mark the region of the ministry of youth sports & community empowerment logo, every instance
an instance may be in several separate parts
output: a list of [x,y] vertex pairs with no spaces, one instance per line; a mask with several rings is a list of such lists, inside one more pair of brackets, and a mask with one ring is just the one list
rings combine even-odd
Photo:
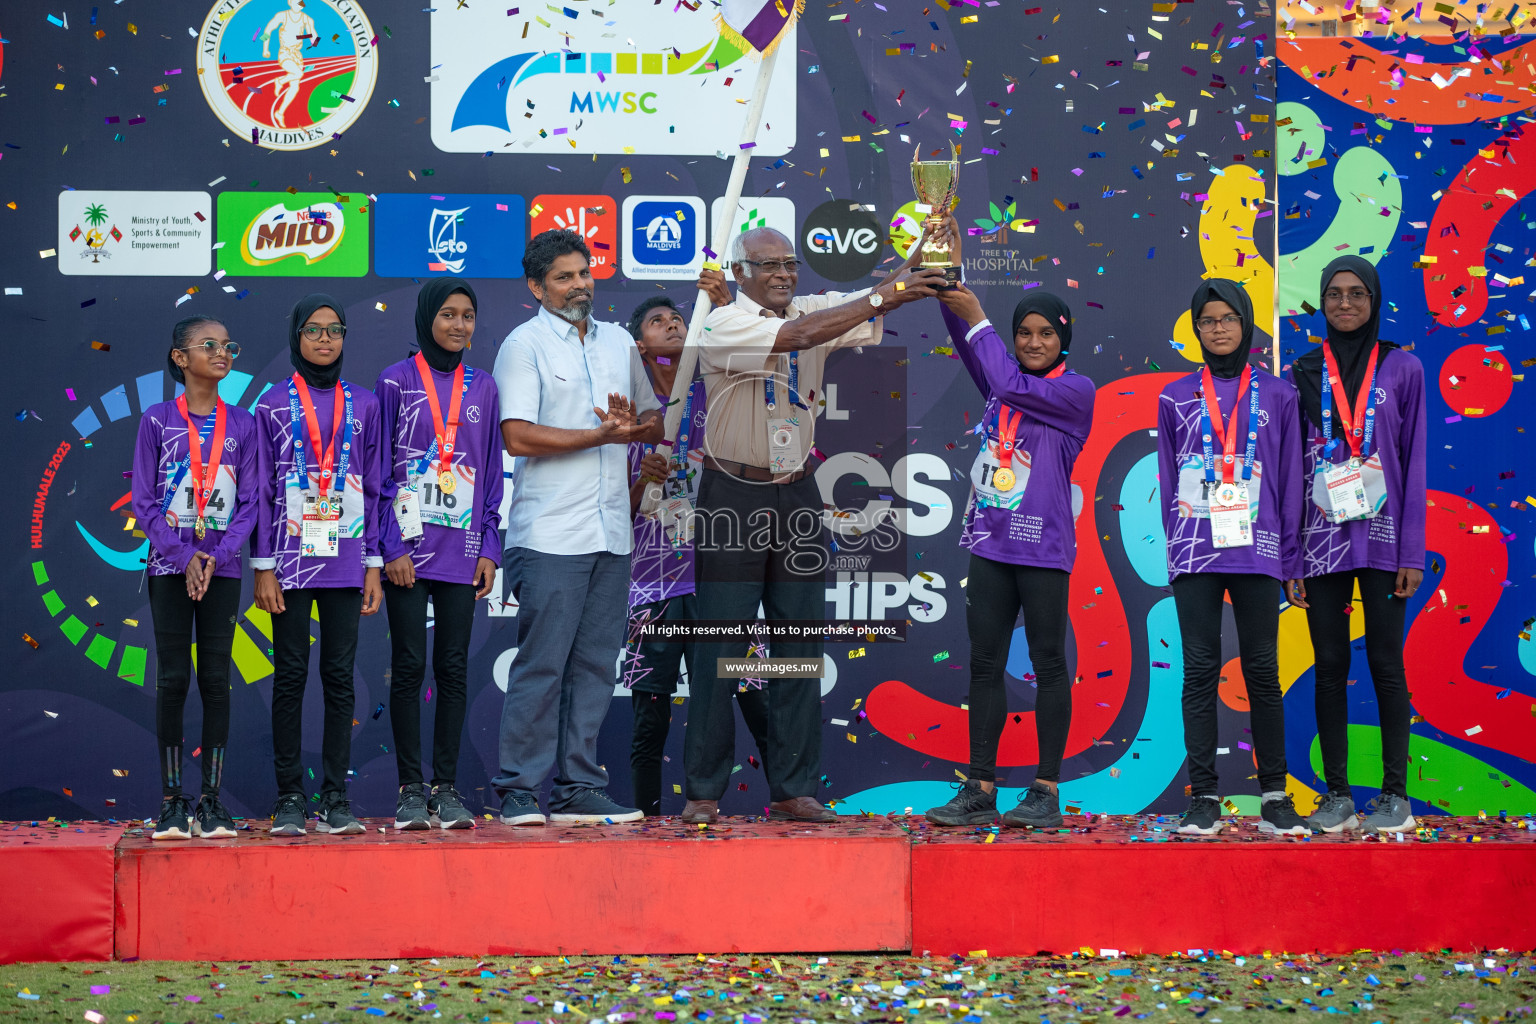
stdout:
[[377,56],[373,30],[361,6],[353,0],[220,0],[210,11],[198,39],[197,69],[204,96],[219,120],[242,137],[270,149],[301,150],[320,145],[348,129],[364,111],[377,81]]

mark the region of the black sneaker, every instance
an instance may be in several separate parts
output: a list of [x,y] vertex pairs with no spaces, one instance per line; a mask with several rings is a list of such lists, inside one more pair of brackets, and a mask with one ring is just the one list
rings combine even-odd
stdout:
[[471,829],[475,827],[474,817],[463,804],[462,799],[452,785],[434,787],[428,803],[431,825],[446,829]]
[[302,794],[288,793],[280,796],[273,810],[270,834],[276,836],[305,836],[307,831],[306,825],[307,819],[306,801]]
[[603,788],[580,789],[559,808],[551,807],[550,820],[551,824],[619,824],[642,819],[644,815],[639,809],[626,807],[611,799]]
[[194,834],[202,838],[231,838],[236,836],[235,822],[216,795],[203,794],[197,805],[193,827]]
[[1190,806],[1183,815],[1177,832],[1183,834],[1214,835],[1219,833],[1223,827],[1220,818],[1221,807],[1220,798],[1215,796],[1196,796],[1191,799]]
[[1053,828],[1065,824],[1060,809],[1059,794],[1038,783],[1033,783],[1015,807],[1002,816],[1004,826],[1015,827]]
[[424,786],[418,783],[402,786],[399,791],[396,816],[394,826],[395,830],[425,830],[430,828],[428,806]]
[[1259,831],[1272,834],[1287,835],[1310,835],[1312,831],[1308,823],[1296,810],[1292,796],[1287,793],[1284,797],[1266,800],[1261,803],[1261,820],[1257,826]]
[[503,824],[514,826],[536,825],[541,826],[546,825],[546,817],[540,810],[537,799],[534,794],[523,791],[508,793],[503,799],[500,819]]
[[362,834],[365,830],[361,822],[350,812],[350,801],[341,794],[325,794],[316,813],[317,819],[316,832],[344,835]]
[[958,787],[954,797],[944,805],[929,809],[925,814],[925,819],[934,824],[947,827],[985,825],[997,820],[996,793],[984,790],[977,780],[965,780]]
[[182,793],[163,799],[162,809],[152,836],[153,840],[187,840],[193,837],[194,822],[191,806],[187,798]]

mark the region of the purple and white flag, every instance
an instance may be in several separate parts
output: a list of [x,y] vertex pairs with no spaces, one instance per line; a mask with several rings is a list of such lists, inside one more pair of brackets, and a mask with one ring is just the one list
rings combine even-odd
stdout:
[[803,11],[805,0],[723,0],[721,13],[716,20],[721,32],[734,42],[751,48],[763,54],[771,52]]

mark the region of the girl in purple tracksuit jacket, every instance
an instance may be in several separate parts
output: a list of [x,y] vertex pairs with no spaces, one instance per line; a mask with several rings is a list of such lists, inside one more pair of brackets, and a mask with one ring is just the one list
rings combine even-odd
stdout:
[[1157,433],[1161,501],[1169,574],[1179,621],[1184,662],[1183,714],[1191,797],[1178,831],[1210,835],[1222,830],[1217,767],[1217,708],[1224,598],[1230,597],[1248,700],[1261,794],[1261,832],[1305,835],[1310,832],[1286,791],[1283,700],[1278,678],[1277,641],[1281,585],[1298,571],[1302,484],[1296,391],[1291,385],[1248,362],[1255,324],[1248,292],[1232,280],[1202,281],[1191,299],[1191,314],[1204,361],[1202,368],[1169,384],[1160,394]]
[[378,505],[381,463],[381,432],[378,402],[371,392],[341,379],[342,346],[347,327],[343,305],[327,295],[311,294],[298,301],[291,315],[289,338],[294,376],[271,387],[256,403],[261,494],[252,550],[257,607],[272,614],[274,661],[272,708],[275,765],[279,795],[271,827],[274,835],[305,835],[307,801],[301,755],[303,694],[308,676],[311,608],[318,608],[320,677],[324,693],[323,771],[317,811],[317,831],[358,835],[364,828],[352,814],[345,789],[354,712],[353,678],[359,615],[374,615],[381,603]]
[[[1067,370],[1065,362],[1072,337],[1072,314],[1060,298],[1039,290],[1027,291],[1014,310],[1007,340],[991,325],[974,294],[962,285],[939,294],[954,346],[985,399],[978,455],[971,473],[972,490],[960,544],[971,551],[966,607],[972,666],[969,696],[971,761],[967,777],[950,803],[927,811],[928,821],[944,826],[984,824],[996,819],[996,756],[1008,708],[1004,672],[1014,627],[1021,611],[1037,683],[1036,720],[1040,759],[1034,781],[1017,806],[1002,817],[1007,826],[1055,827],[1062,823],[1057,785],[1071,719],[1071,695],[1065,655],[1070,574],[1075,558],[1075,517],[1083,501],[1069,477],[1091,427],[1096,390],[1090,379]],[[950,217],[949,236],[958,262],[958,230]]]
[[[384,369],[374,387],[382,415],[383,475],[378,512],[392,650],[390,713],[400,780],[395,829],[473,828],[474,819],[454,787],[467,697],[467,662],[476,601],[490,593],[501,556],[500,513],[503,484],[498,392],[491,373],[467,366],[461,359],[474,334],[477,306],[473,287],[456,277],[431,278],[419,291],[415,322],[419,353]],[[421,686],[425,669],[429,596],[434,614],[433,669],[436,689],[431,790],[425,790],[421,763]]]
[[[171,376],[185,387],[180,397],[148,407],[140,420],[133,465],[132,503],[135,519],[149,540],[148,589],[156,641],[156,714],[163,801],[153,839],[225,838],[235,836],[235,824],[219,798],[229,726],[229,672],[236,619],[240,616],[241,550],[256,521],[258,479],[256,427],[250,412],[224,403],[217,392],[239,352],[221,321],[210,317],[189,317],[176,323],[167,359]],[[197,681],[202,703],[202,790],[195,811],[183,793],[181,778],[184,706],[191,679],[194,621],[198,644]]]
[[1378,337],[1382,294],[1374,265],[1355,255],[1333,260],[1322,273],[1321,302],[1327,326],[1325,344],[1295,359],[1289,374],[1300,395],[1306,501],[1301,537],[1303,566],[1290,585],[1290,602],[1306,609],[1315,656],[1315,697],[1318,733],[1327,790],[1309,821],[1328,833],[1361,827],[1348,778],[1348,686],[1351,664],[1349,615],[1357,585],[1361,599],[1367,657],[1381,729],[1383,780],[1373,811],[1363,822],[1367,831],[1404,832],[1416,827],[1406,792],[1411,707],[1403,661],[1407,603],[1422,581],[1425,558],[1426,476],[1426,412],[1423,368],[1417,357]]

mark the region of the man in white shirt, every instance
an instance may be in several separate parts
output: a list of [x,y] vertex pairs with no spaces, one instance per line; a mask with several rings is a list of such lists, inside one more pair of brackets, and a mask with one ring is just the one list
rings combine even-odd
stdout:
[[[935,293],[944,282],[942,269],[911,271],[921,249],[875,289],[795,296],[799,265],[791,241],[775,230],[759,228],[734,238],[728,259],[738,287],[734,303],[710,311],[698,356],[709,402],[697,518],[706,535],[696,534],[695,577],[700,614],[714,620],[754,620],[760,603],[769,620],[824,620],[827,538],[822,523],[822,499],[808,462],[826,358],[836,348],[880,344],[885,312]],[[836,816],[818,800],[821,744],[820,679],[768,676],[768,724],[765,755],[772,818],[814,822],[834,821]],[[718,677],[717,659],[746,657],[746,643],[700,643],[695,647],[685,748],[685,823],[714,822],[733,766],[734,726],[731,697],[738,681]],[[821,658],[822,641],[771,641],[774,658]]]
[[528,286],[541,307],[534,318],[515,329],[502,344],[494,366],[505,449],[515,458],[504,567],[518,608],[518,653],[510,671],[500,728],[500,773],[491,781],[502,802],[501,821],[513,825],[544,825],[537,794],[553,766],[555,777],[548,808],[553,823],[633,821],[643,813],[616,803],[606,794],[607,774],[597,760],[597,737],[613,693],[615,663],[624,641],[633,538],[629,502],[628,443],[662,440],[663,420],[632,337],[622,326],[592,319],[593,285],[588,247],[575,232],[551,229],[530,240],[522,261]]

